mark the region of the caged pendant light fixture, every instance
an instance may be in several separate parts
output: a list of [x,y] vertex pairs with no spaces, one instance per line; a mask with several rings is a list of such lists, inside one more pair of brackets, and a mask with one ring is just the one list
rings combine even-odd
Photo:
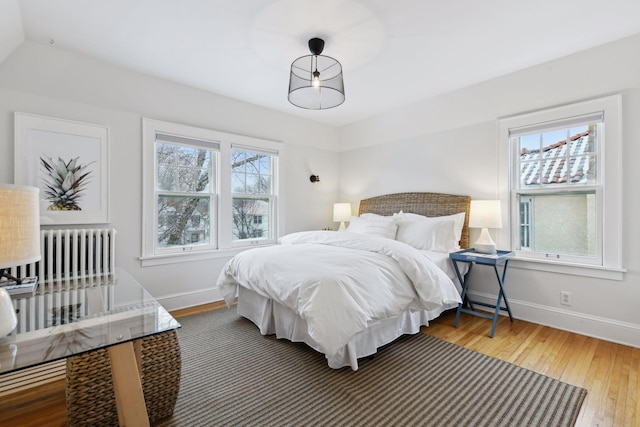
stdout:
[[324,48],[324,41],[319,38],[311,38],[308,43],[311,54],[296,59],[291,66],[288,99],[292,104],[302,108],[317,110],[333,108],[342,104],[345,100],[344,87],[341,64],[333,58],[321,54]]

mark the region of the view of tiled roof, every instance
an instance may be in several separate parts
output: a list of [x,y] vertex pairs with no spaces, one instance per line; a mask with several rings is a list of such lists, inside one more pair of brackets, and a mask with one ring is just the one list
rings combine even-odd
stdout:
[[[569,182],[574,183],[586,182],[590,165],[588,154],[592,153],[589,135],[590,130],[571,136],[568,140],[563,140],[537,150],[522,149],[520,156],[521,168],[520,177],[523,185],[531,185],[565,183]],[[569,157],[567,162],[567,149],[569,149]]]

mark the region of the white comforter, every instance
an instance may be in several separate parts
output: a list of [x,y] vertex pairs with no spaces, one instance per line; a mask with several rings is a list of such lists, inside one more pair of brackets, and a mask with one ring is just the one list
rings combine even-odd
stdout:
[[422,253],[408,245],[394,240],[357,234],[325,231],[295,233],[282,237],[279,245],[248,250],[235,256],[227,263],[220,276],[217,284],[228,305],[232,304],[238,284],[291,309],[306,321],[309,334],[328,357],[332,356],[354,336],[375,321],[397,316],[406,309],[431,310],[444,304],[459,303],[461,298],[451,279]]

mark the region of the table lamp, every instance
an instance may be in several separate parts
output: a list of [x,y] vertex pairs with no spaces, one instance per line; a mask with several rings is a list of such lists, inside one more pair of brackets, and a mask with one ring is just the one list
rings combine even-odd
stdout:
[[[35,262],[41,259],[40,246],[39,190],[39,188],[7,184],[0,184],[0,285],[10,281],[19,284],[22,280],[10,275],[10,268]],[[14,329],[17,323],[16,314],[9,293],[0,286],[0,337],[5,336]]]
[[345,221],[349,221],[351,217],[351,203],[335,203],[333,211],[333,221],[341,223],[338,231],[344,232],[346,229],[345,225]]
[[489,254],[496,254],[496,246],[488,231],[489,228],[502,228],[502,222],[500,200],[471,200],[469,224],[469,228],[482,228],[480,236],[473,246],[477,252]]

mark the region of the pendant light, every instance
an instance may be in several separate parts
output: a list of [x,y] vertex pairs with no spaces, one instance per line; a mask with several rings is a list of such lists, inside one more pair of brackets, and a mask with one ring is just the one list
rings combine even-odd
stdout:
[[291,66],[288,99],[292,104],[302,108],[317,110],[332,108],[344,103],[345,97],[341,63],[333,58],[321,55],[324,48],[324,41],[319,38],[311,38],[308,43],[311,54],[296,59]]

